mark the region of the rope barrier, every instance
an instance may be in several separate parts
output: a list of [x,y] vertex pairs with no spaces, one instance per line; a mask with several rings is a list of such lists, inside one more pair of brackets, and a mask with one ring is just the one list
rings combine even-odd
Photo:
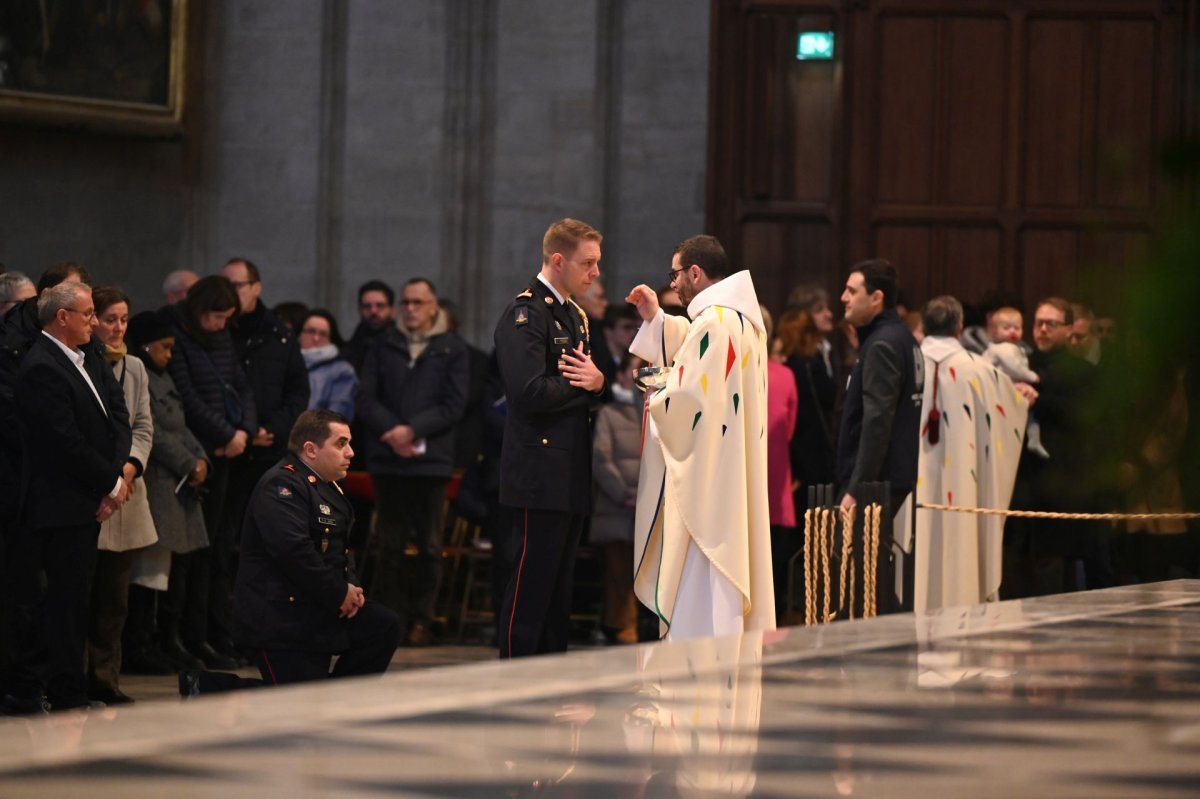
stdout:
[[1081,513],[1015,510],[986,508],[971,508],[930,503],[918,503],[917,508],[926,510],[1028,518],[1062,520],[1189,520],[1200,519],[1200,512],[1162,513]]
[[[808,508],[804,516],[803,564],[805,591],[805,625],[826,624],[840,618],[854,618],[854,606],[859,598],[856,594],[856,549],[853,538],[857,508]],[[862,618],[877,616],[876,580],[881,539],[882,505],[872,504],[862,508],[863,532],[861,562],[863,577],[862,596]],[[837,552],[837,529],[840,522],[842,528],[841,551]],[[838,583],[835,588],[833,569],[836,562]]]

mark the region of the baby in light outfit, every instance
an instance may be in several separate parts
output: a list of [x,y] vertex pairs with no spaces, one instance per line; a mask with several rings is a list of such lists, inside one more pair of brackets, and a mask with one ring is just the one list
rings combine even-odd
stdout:
[[[986,359],[1016,382],[1035,384],[1040,382],[1039,376],[1030,369],[1027,355],[1020,345],[1023,333],[1023,319],[1019,309],[1004,307],[993,312],[988,325],[988,335],[991,342],[983,355]],[[1028,418],[1026,434],[1026,449],[1047,460],[1050,456],[1041,442],[1040,425],[1031,411]]]

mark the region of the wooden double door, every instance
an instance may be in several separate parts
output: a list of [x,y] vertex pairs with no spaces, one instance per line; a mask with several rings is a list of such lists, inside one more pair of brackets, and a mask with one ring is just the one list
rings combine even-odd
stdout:
[[[1162,216],[1167,191],[1158,166],[1163,144],[1192,127],[1195,117],[1195,62],[1196,0],[868,0],[809,2],[778,0],[713,0],[707,227],[725,243],[736,263],[752,269],[761,295],[777,310],[794,284],[813,282],[839,293],[848,265],[867,257],[887,257],[900,269],[903,292],[912,308],[943,292],[976,303],[989,288],[1015,292],[1028,306],[1052,292],[1104,306],[1104,290],[1136,262]],[[805,32],[833,32],[832,60],[797,59],[798,38]]]

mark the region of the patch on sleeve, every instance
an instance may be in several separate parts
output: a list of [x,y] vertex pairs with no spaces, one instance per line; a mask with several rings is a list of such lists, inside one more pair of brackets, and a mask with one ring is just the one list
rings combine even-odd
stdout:
[[528,309],[524,306],[518,306],[515,310],[514,322],[515,326],[521,326],[529,323]]
[[277,490],[278,496],[287,498],[293,496],[293,492],[288,486],[282,485],[278,485]]

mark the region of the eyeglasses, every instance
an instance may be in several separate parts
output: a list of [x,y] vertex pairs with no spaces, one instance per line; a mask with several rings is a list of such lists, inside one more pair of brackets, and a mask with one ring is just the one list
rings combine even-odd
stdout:
[[419,299],[401,299],[398,304],[405,306],[416,306],[418,307],[429,303],[430,301]]
[[317,338],[327,339],[330,338],[330,332],[326,330],[316,329],[306,327],[301,330],[301,334]]
[[64,308],[67,312],[80,314],[86,321],[90,321],[96,318],[95,310],[81,311],[70,308]]
[[253,285],[259,281],[230,281],[230,282],[235,289],[236,290],[240,290],[243,288]]
[[1066,325],[1066,323],[1062,321],[1046,319],[1036,319],[1033,324],[1033,328],[1045,328],[1051,330],[1056,330]]
[[673,269],[669,270],[668,275],[668,284],[673,283],[680,272],[686,271],[686,268],[682,268],[677,269]]

